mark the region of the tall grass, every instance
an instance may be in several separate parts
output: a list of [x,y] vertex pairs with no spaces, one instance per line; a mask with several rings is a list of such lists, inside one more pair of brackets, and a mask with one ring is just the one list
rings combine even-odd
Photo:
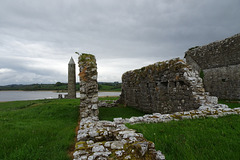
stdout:
[[0,160],[26,160],[41,159],[48,160],[52,159],[65,160],[70,159],[68,152],[70,149],[70,147],[74,145],[75,129],[78,123],[79,110],[78,109],[79,103],[79,99],[71,100],[66,99],[62,100],[46,100],[28,101],[8,102],[0,103]]

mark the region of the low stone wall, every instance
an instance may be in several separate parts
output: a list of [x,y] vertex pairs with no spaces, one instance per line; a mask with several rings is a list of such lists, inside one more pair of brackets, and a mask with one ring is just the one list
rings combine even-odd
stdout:
[[167,61],[163,62],[159,62],[133,71],[129,71],[123,74],[122,79],[122,91],[119,102],[125,105],[134,107],[145,112],[150,113],[172,113],[180,111],[186,111],[195,109],[199,108],[202,104],[216,104],[218,100],[216,97],[210,97],[203,87],[202,79],[199,77],[199,73],[186,64],[183,60],[177,58]]
[[182,112],[177,112],[170,114],[164,114],[156,113],[144,115],[145,116],[127,118],[123,119],[124,118],[114,118],[114,122],[117,124],[123,124],[130,123],[128,124],[145,123],[155,123],[168,122],[174,120],[176,121],[186,119],[195,119],[200,118],[211,117],[216,118],[228,115],[238,114],[239,116],[240,112],[240,107],[232,109],[230,108],[226,105],[222,104],[217,104],[219,105],[209,106],[201,106],[199,109],[195,110],[188,111]]

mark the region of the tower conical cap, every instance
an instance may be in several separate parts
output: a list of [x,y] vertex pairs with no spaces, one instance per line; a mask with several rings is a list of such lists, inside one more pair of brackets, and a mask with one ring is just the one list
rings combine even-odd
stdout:
[[71,58],[68,64],[75,64],[75,63],[72,57]]

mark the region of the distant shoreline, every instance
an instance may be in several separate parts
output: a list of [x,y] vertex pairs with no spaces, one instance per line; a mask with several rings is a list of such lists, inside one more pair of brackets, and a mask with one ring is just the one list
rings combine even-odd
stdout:
[[[8,91],[4,90],[6,91],[0,91],[0,102],[12,101],[27,100],[31,100],[48,99],[56,99],[59,97],[59,93],[61,95],[63,95],[63,97],[69,93],[65,92],[58,92],[54,90],[42,91],[44,90],[36,91],[24,91],[18,90],[16,91],[12,90]],[[121,92],[115,92],[99,91],[98,94],[99,97],[103,97],[120,96]],[[80,96],[80,92],[77,92],[76,95],[77,98],[81,97]]]
[[[0,92],[3,91],[47,91],[58,92],[56,93],[60,92],[58,93],[66,92],[66,93],[69,91],[65,90],[0,90]],[[118,91],[106,90],[100,90],[97,92],[120,92],[122,91]],[[78,92],[80,91],[75,91]]]

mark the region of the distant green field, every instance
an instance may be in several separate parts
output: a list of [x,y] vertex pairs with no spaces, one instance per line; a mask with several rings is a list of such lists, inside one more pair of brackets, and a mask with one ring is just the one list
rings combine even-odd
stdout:
[[[56,84],[38,84],[20,85],[14,85],[0,86],[0,90],[27,90],[25,91],[31,90],[29,91],[36,90],[55,90],[64,91],[68,89],[68,84],[66,83],[57,82]],[[98,86],[99,91],[121,91],[121,83],[115,82],[114,83],[110,82],[100,82],[99,81]],[[76,90],[79,91],[79,83],[77,83],[76,86]]]

